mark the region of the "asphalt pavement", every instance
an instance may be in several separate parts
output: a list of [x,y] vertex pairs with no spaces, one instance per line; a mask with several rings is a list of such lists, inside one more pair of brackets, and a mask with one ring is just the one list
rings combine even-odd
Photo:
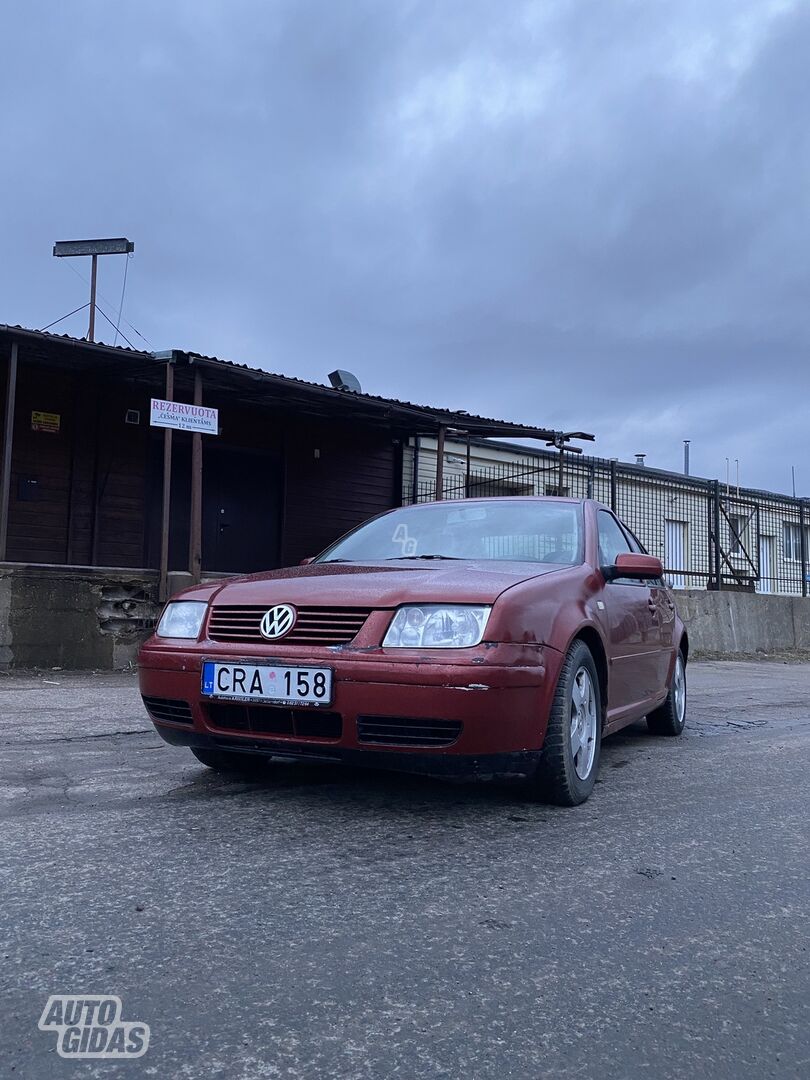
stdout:
[[[589,802],[574,810],[531,805],[514,785],[469,785],[323,766],[275,764],[256,782],[217,776],[156,736],[141,707],[133,675],[51,673],[0,677],[0,722],[5,736],[0,764],[0,1077],[96,1077],[464,1080],[679,1077],[739,1080],[810,1076],[809,865],[810,663],[713,663],[691,664],[688,730],[681,740],[653,739],[642,724],[604,742],[600,782]],[[36,1027],[51,994],[120,996],[125,1019],[150,1025],[150,1048],[137,1060],[69,1060],[56,1055],[56,1034]]]

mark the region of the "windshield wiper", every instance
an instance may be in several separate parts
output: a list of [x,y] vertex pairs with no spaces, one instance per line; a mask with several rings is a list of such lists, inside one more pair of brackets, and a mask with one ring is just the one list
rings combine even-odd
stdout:
[[421,554],[417,555],[393,557],[385,560],[388,561],[417,560],[440,560],[463,561],[460,557],[456,557],[439,554]]

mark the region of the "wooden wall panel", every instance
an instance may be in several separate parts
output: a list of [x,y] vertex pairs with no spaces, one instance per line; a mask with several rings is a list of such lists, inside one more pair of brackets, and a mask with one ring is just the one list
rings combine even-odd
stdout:
[[315,555],[341,535],[369,518],[398,504],[395,498],[396,448],[390,436],[356,429],[323,425],[303,428],[296,426],[289,431],[286,449],[285,511],[283,535],[282,565],[293,565],[305,557]]
[[[116,377],[114,367],[82,373],[33,361],[20,349],[7,556],[11,561],[136,568],[156,560],[155,536],[159,536],[160,496],[162,480],[162,441],[149,426],[149,390],[138,382]],[[223,434],[207,446],[203,469],[204,497],[226,503],[235,530],[260,528],[240,507],[252,508],[257,492],[264,508],[259,524],[269,532],[265,542],[268,564],[287,565],[318,552],[339,536],[374,515],[399,504],[400,451],[390,434],[362,427],[303,419],[294,414],[233,404],[220,392],[218,401]],[[188,532],[185,476],[176,475],[173,490],[172,542],[184,566]],[[60,415],[59,432],[32,430],[31,413],[35,410]],[[175,471],[184,471],[184,444],[191,437],[181,433],[175,437]],[[126,410],[139,410],[140,423],[125,423]],[[215,468],[216,460],[230,453],[227,467]],[[278,482],[278,462],[283,457],[283,483]],[[181,379],[178,398],[186,401]],[[275,545],[279,530],[282,535],[281,550]],[[240,567],[216,566],[223,571]],[[221,491],[213,481],[219,475]]]
[[[94,565],[123,567],[143,567],[145,563],[146,474],[149,443],[149,397],[140,387],[106,382],[102,387],[97,413],[99,420],[97,437],[98,455],[95,494],[96,516],[96,532],[94,538]],[[138,424],[125,423],[127,409],[138,411],[141,417]]]
[[[21,350],[16,406],[8,539],[8,560],[25,562],[138,567],[144,566],[146,458],[149,432],[149,397],[143,387],[27,363]],[[59,414],[59,432],[33,430],[32,411]],[[125,423],[127,408],[140,411],[140,424]]]
[[[63,563],[66,559],[67,547],[71,443],[74,417],[72,412],[73,398],[71,376],[62,372],[48,372],[44,378],[42,370],[28,366],[21,351],[18,372],[9,508],[7,555],[9,561],[48,563]],[[35,410],[60,415],[59,432],[32,430],[32,414]]]

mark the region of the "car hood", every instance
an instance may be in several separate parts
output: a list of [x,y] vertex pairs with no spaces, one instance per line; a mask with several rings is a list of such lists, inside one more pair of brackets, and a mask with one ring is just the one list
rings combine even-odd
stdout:
[[369,565],[359,564],[316,564],[274,571],[231,580],[212,592],[210,587],[199,590],[201,599],[212,598],[214,605],[271,605],[285,602],[300,606],[323,606],[393,608],[405,603],[453,602],[458,603],[491,603],[505,590],[521,582],[564,569],[557,565],[516,562],[464,561]]

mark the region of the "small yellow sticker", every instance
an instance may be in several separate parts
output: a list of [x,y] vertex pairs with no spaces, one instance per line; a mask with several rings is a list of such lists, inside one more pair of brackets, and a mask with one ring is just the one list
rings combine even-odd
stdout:
[[53,413],[38,411],[32,411],[31,418],[31,426],[32,430],[52,433],[59,433],[61,424],[61,415]]

